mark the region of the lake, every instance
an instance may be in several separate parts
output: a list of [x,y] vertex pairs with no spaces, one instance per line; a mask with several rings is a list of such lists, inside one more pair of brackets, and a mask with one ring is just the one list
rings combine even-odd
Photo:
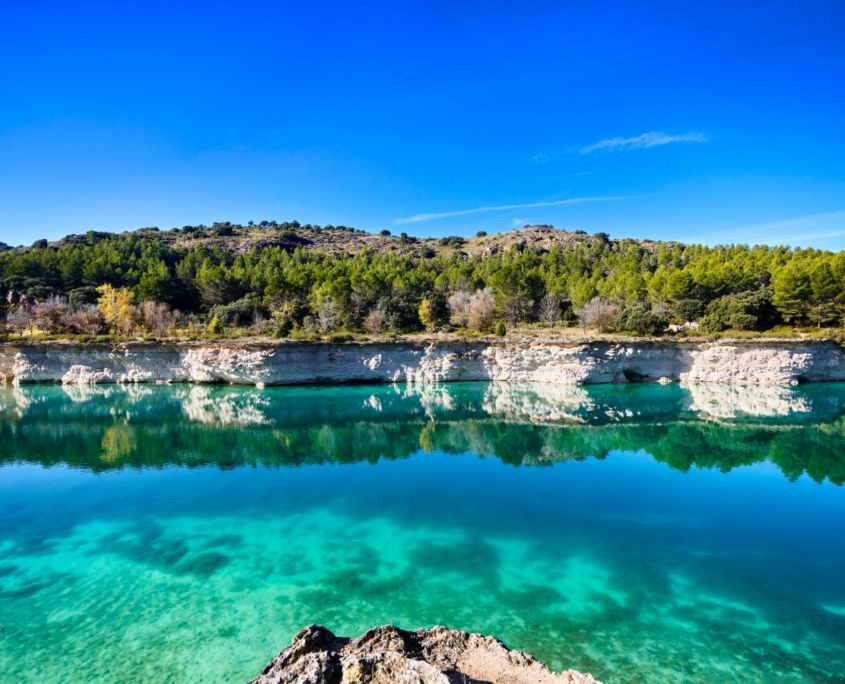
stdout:
[[459,383],[448,385],[401,385],[254,389],[223,386],[60,386],[0,387],[0,681],[51,684],[155,682],[241,683],[256,675],[302,626],[317,622],[346,637],[389,622],[410,630],[437,624],[494,635],[559,669],[573,667],[610,683],[845,682],[845,385],[802,385],[795,388],[657,385],[576,387]]

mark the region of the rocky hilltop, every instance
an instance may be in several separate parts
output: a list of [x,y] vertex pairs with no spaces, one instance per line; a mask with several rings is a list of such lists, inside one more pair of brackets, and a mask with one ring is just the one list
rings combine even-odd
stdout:
[[324,627],[312,625],[297,633],[291,645],[280,653],[251,684],[546,684],[599,684],[591,675],[571,671],[556,674],[524,652],[510,650],[494,638],[437,627],[430,630],[404,631],[392,626],[378,627],[353,640],[337,637]]
[[845,381],[845,351],[837,343],[825,341],[764,340],[703,342],[668,342],[643,340],[575,342],[529,341],[481,341],[472,342],[310,343],[217,343],[85,345],[58,343],[0,345],[0,380],[17,384],[59,382],[67,384],[170,382],[225,383],[265,386],[315,383],[492,381],[548,383],[563,385],[668,381],[757,385],[787,385],[802,382]]

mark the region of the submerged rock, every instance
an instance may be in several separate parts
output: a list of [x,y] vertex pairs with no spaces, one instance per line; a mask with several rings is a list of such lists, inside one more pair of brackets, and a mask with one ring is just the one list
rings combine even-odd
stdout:
[[297,633],[290,646],[281,652],[251,684],[559,684],[600,684],[589,675],[570,670],[559,674],[553,673],[543,664],[523,652],[510,650],[495,638],[438,627],[429,630],[405,631],[392,626],[378,627],[353,640],[336,636],[324,627],[312,625]]

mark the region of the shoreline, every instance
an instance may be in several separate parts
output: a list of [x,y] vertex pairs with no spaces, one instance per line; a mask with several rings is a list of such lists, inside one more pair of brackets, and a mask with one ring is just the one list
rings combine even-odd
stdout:
[[233,384],[258,386],[322,384],[479,381],[506,382],[535,382],[565,385],[669,382],[759,385],[791,385],[807,382],[845,382],[845,349],[835,341],[755,338],[718,340],[642,338],[619,340],[583,339],[469,339],[462,341],[431,338],[419,340],[329,341],[230,340],[174,342],[141,341],[124,343],[53,341],[0,343],[0,381],[17,384],[58,383],[66,384],[165,383]]

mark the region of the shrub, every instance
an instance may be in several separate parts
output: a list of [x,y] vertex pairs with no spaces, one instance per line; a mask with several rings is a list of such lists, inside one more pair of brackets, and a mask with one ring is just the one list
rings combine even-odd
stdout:
[[468,291],[460,290],[450,296],[448,300],[448,306],[450,313],[450,318],[451,322],[463,328],[468,327],[469,323],[469,317],[472,300],[472,296]]
[[687,322],[698,321],[704,313],[705,309],[704,303],[700,300],[696,299],[685,299],[678,302],[675,307],[675,316],[682,321]]
[[772,290],[765,286],[756,291],[744,292],[723,296],[708,305],[705,316],[700,319],[700,329],[707,333],[719,332],[730,329],[744,331],[754,331],[769,328],[776,318],[776,313],[772,304]]
[[211,308],[209,312],[210,317],[217,317],[220,321],[222,326],[227,327],[235,326],[247,323],[252,321],[257,307],[256,297],[252,296],[247,296],[227,304],[219,304]]
[[448,322],[450,312],[445,298],[443,294],[439,292],[433,292],[423,299],[418,310],[418,316],[425,329],[431,333]]
[[335,328],[337,315],[335,304],[333,298],[327,297],[321,302],[318,310],[317,325],[320,332],[324,334],[332,332]]
[[96,287],[88,286],[71,290],[68,294],[68,302],[71,309],[76,310],[88,305],[95,305],[99,297]]
[[471,299],[468,320],[469,326],[476,331],[481,331],[489,328],[492,321],[495,305],[492,288],[488,287],[483,290],[477,290]]
[[601,332],[607,332],[613,330],[619,311],[619,307],[606,299],[599,297],[595,297],[589,302],[578,312],[578,316],[584,326],[597,329]]
[[223,325],[218,316],[213,316],[210,320],[206,328],[206,332],[208,335],[215,336],[221,335],[223,332]]
[[368,333],[376,335],[381,334],[385,330],[387,323],[387,311],[381,306],[370,311],[365,318],[363,322],[363,327]]
[[36,304],[33,308],[33,314],[38,327],[48,333],[54,334],[67,330],[64,319],[69,312],[68,298],[61,296],[51,295],[45,300]]
[[101,313],[97,306],[93,305],[87,305],[78,308],[65,315],[64,320],[66,327],[75,333],[83,335],[96,335],[102,333],[104,329],[104,321]]
[[662,333],[668,325],[668,317],[662,312],[655,312],[647,303],[636,302],[623,310],[616,319],[616,326],[617,330],[632,331],[641,336],[653,336]]
[[505,323],[502,321],[497,321],[494,326],[493,332],[496,336],[503,337],[505,336],[507,331]]

